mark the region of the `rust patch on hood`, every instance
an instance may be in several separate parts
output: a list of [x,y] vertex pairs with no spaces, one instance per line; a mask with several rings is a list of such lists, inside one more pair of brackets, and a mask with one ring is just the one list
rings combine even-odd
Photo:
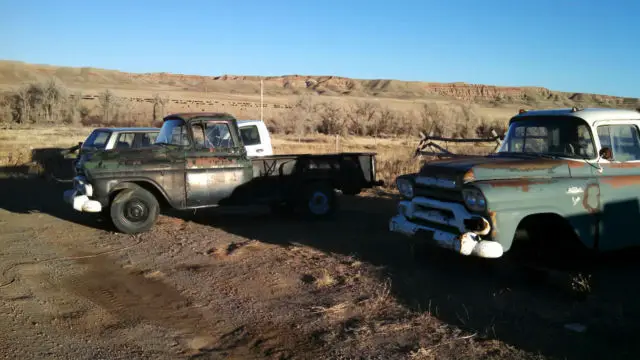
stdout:
[[463,182],[466,183],[475,181],[475,175],[473,171],[473,169],[471,169],[464,173],[463,178]]
[[508,179],[506,180],[495,180],[490,182],[490,186],[495,187],[521,188],[522,192],[529,192],[529,186],[533,185],[548,184],[552,182],[552,180],[539,180],[517,179],[512,180]]
[[640,185],[640,175],[625,175],[623,176],[614,176],[603,178],[600,181],[603,183],[610,185],[615,188],[621,188],[631,186]]
[[578,161],[567,161],[569,168],[582,168],[588,165],[586,164],[588,163]]

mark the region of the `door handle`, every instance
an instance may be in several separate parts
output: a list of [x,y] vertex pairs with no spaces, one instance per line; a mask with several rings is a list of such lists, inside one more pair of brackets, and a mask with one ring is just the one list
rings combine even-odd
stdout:
[[259,153],[263,152],[265,150],[261,149],[257,149],[256,152]]

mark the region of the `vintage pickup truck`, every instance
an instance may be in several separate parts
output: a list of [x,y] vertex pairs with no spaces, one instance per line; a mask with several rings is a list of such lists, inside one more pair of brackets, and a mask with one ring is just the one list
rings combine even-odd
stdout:
[[180,209],[194,209],[218,206],[264,204],[278,211],[300,209],[312,218],[329,216],[337,206],[336,189],[347,195],[357,195],[364,189],[383,184],[375,178],[375,153],[349,153],[306,155],[275,155],[249,158],[236,120],[232,115],[224,113],[180,113],[165,117],[157,139],[151,147],[94,152],[82,164],[72,189],[65,191],[64,198],[76,211],[101,213],[111,220],[117,229],[125,233],[137,233],[149,230],[155,223],[161,207]]
[[398,214],[390,218],[390,231],[408,235],[425,250],[434,245],[462,254],[486,258],[500,258],[507,254],[516,255],[519,259],[551,261],[555,264],[607,251],[621,250],[627,247],[640,245],[640,240],[628,229],[640,221],[640,111],[618,109],[571,109],[527,111],[522,110],[509,121],[509,127],[496,152],[485,156],[457,156],[426,162],[418,173],[402,175],[396,179],[398,190],[404,198],[398,205]]

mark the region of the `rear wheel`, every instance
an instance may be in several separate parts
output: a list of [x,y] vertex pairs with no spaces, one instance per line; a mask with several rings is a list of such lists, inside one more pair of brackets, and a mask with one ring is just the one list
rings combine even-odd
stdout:
[[324,218],[333,214],[337,207],[337,197],[333,188],[329,184],[322,182],[315,182],[306,186],[301,199],[301,208],[306,216],[312,218]]
[[120,231],[124,233],[131,234],[139,233],[148,231],[155,223],[159,214],[159,203],[153,194],[139,186],[133,189],[126,189],[117,194],[110,205],[110,216],[114,226]]

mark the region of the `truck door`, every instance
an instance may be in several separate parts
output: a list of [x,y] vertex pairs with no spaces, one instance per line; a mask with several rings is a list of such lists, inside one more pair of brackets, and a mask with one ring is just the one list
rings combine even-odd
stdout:
[[640,223],[640,132],[637,122],[627,121],[608,121],[597,125],[597,133],[601,148],[610,148],[613,158],[600,160],[599,164],[602,168],[602,172],[598,176],[600,192],[599,196],[601,213],[598,230],[599,236],[598,246],[602,250],[607,251],[621,249],[628,246],[640,245],[640,239],[630,231],[632,225]]
[[193,134],[194,144],[186,154],[186,197],[187,207],[202,207],[216,205],[222,200],[231,196],[236,188],[253,178],[251,161],[247,157],[235,123],[224,120],[204,120],[194,121],[191,126]]

